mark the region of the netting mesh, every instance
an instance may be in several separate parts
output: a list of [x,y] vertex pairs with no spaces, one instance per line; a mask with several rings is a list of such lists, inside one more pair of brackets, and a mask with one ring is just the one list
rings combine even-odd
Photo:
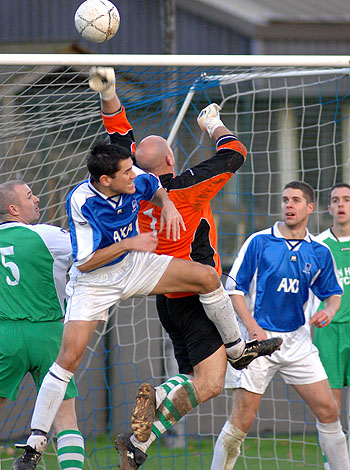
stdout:
[[[311,232],[317,233],[330,224],[326,214],[328,191],[336,181],[349,181],[349,70],[315,70],[292,68],[116,67],[117,90],[134,130],[136,142],[150,134],[170,135],[179,172],[213,155],[213,143],[196,125],[197,113],[211,101],[223,105],[222,119],[229,128],[235,131],[248,150],[248,160],[212,203],[219,234],[219,247],[224,271],[228,272],[238,250],[248,235],[273,223],[279,216],[280,195],[284,184],[294,179],[306,180],[316,190],[319,204],[310,222]],[[67,226],[64,199],[73,186],[87,177],[85,157],[89,148],[98,141],[106,139],[99,110],[99,97],[88,88],[88,66],[11,66],[1,65],[0,70],[0,180],[23,179],[41,199],[41,222]],[[113,444],[114,434],[128,430],[136,391],[140,382],[147,381],[157,385],[174,370],[172,351],[158,321],[153,298],[125,301],[112,310],[109,322],[95,334],[76,375],[80,395],[77,404],[80,428],[87,440],[87,457],[85,467],[93,469],[115,468],[118,460]],[[257,419],[246,443],[236,468],[288,469],[295,468],[323,468],[315,436],[314,419],[299,398],[277,378],[267,392]],[[171,468],[202,469],[210,467],[213,440],[220,430],[230,410],[230,392],[224,394],[192,412],[170,437],[153,444],[145,468]],[[24,438],[30,431],[30,420],[35,398],[35,391],[30,377],[26,377],[16,402],[9,404],[1,411],[0,430],[2,469],[11,468],[13,443]],[[58,469],[54,441],[39,467]]]

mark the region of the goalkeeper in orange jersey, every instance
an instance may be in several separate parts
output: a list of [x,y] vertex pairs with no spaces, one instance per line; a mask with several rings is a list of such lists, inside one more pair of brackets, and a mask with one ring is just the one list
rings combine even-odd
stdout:
[[[220,107],[215,104],[210,105],[201,112],[198,118],[198,125],[216,141],[216,155],[175,177],[175,156],[166,140],[159,136],[148,136],[136,147],[134,142],[132,128],[126,117],[125,110],[115,92],[114,70],[110,68],[92,68],[90,86],[100,92],[103,120],[112,142],[126,146],[134,151],[138,167],[157,176],[186,223],[186,231],[182,231],[180,239],[175,243],[159,232],[161,211],[151,202],[141,201],[138,220],[141,233],[153,231],[158,238],[158,244],[155,253],[171,255],[177,258],[194,261],[214,267],[221,277],[221,265],[216,246],[217,234],[210,202],[246,159],[246,148],[225,126],[220,119]],[[160,320],[171,339],[180,373],[155,389],[146,383],[140,386],[132,419],[133,435],[125,434],[117,436],[116,447],[120,454],[122,470],[136,469],[145,461],[147,449],[156,438],[167,430],[194,407],[218,395],[222,390],[228,358],[220,328],[209,319],[198,294],[185,292],[157,296],[157,308]],[[280,338],[275,338],[270,342],[248,341],[240,359],[234,362],[228,359],[236,369],[244,368],[256,357],[272,353],[281,343]],[[231,319],[227,313],[227,324]],[[165,406],[165,400],[171,407]]]
[[[61,349],[56,360],[50,368],[41,385],[34,409],[31,424],[32,434],[28,437],[26,449],[36,454],[36,461],[45,450],[45,440],[64,395],[68,383],[73,376],[96,327],[99,321],[107,321],[110,308],[120,300],[179,291],[197,292],[205,313],[215,325],[222,338],[217,350],[225,370],[227,354],[233,367],[243,368],[258,355],[273,353],[282,340],[274,338],[261,342],[245,343],[242,338],[229,297],[223,287],[217,272],[212,266],[170,256],[154,254],[159,239],[151,232],[137,233],[137,218],[142,200],[149,200],[162,207],[160,234],[166,223],[166,237],[170,237],[172,231],[174,244],[185,229],[182,217],[155,175],[145,172],[133,164],[131,149],[133,145],[132,130],[115,92],[115,79],[113,69],[105,68],[99,69],[93,68],[91,72],[90,87],[100,92],[106,127],[111,133],[111,144],[102,143],[93,147],[87,157],[88,179],[77,185],[69,194],[66,202],[72,247],[73,263],[67,288],[68,298]],[[133,418],[134,436],[124,435],[118,436],[116,445],[121,455],[120,470],[139,468],[147,456],[145,451],[157,434],[162,432],[158,415],[153,425],[155,409],[166,418],[168,427],[206,398],[219,392],[201,385],[199,379],[187,376],[186,380],[173,388],[159,388],[155,391],[148,383],[141,386]],[[209,112],[203,114],[203,120],[213,133],[221,125],[214,110],[213,123]],[[243,147],[239,147],[240,151],[229,149],[237,154],[238,160],[228,172],[233,173],[243,162]],[[31,470],[37,466],[27,462],[15,461],[14,470]],[[171,404],[172,414],[167,413],[162,404],[164,400]]]

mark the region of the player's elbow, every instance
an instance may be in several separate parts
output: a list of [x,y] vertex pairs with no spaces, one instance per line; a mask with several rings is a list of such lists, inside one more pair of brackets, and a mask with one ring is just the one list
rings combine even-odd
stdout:
[[80,272],[85,273],[95,268],[95,260],[93,260],[94,253],[93,253],[81,260],[76,261],[75,265],[79,270]]
[[85,263],[76,267],[78,268],[80,272],[85,273],[89,271],[90,270],[88,266],[88,263]]

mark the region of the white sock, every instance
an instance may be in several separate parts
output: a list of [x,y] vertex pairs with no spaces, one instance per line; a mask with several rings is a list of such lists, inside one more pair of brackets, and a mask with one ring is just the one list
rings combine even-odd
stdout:
[[212,458],[211,470],[232,470],[240,454],[241,445],[247,434],[237,428],[228,421],[226,421],[219,435],[215,445],[213,459]]
[[324,470],[331,470],[331,469],[328,462],[326,457],[322,450],[321,451],[323,460],[324,464],[323,463],[324,467]]
[[61,432],[57,436],[57,441],[58,459],[61,469],[77,470],[81,470],[83,467],[85,450],[84,449],[84,440],[82,434],[77,430],[66,430]]
[[31,429],[35,429],[46,432],[49,432],[56,414],[63,400],[67,386],[74,374],[62,368],[58,364],[54,363],[50,368],[43,381],[38,394],[36,401],[31,424]]
[[326,458],[331,470],[350,470],[350,464],[346,440],[345,436],[342,430],[340,420],[332,423],[322,423],[317,420],[316,425],[318,433],[320,446]]
[[233,307],[229,296],[222,285],[216,290],[207,294],[200,294],[199,297],[207,316],[215,325],[225,345],[226,346],[232,343],[237,343],[226,348],[227,355],[233,359],[240,357],[245,347],[245,341],[240,341],[241,335]]

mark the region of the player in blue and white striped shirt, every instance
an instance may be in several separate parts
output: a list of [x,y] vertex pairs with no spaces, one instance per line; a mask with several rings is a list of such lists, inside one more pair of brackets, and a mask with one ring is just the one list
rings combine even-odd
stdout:
[[[97,173],[88,180],[84,181],[71,191],[67,199],[66,208],[69,219],[69,225],[75,266],[79,267],[91,259],[96,250],[105,248],[126,239],[138,235],[137,218],[141,200],[151,200],[161,188],[160,180],[151,174],[147,174],[135,166],[131,165],[129,153],[129,159],[124,160],[128,163],[127,172],[133,175],[127,178],[125,185],[121,188],[124,192],[120,193],[118,188],[111,189],[107,194],[94,183],[99,177]],[[114,265],[122,261],[126,257],[128,250],[109,261],[97,267],[99,268]],[[106,152],[104,146],[96,146],[93,151],[95,155]],[[93,167],[90,171],[97,172]],[[125,152],[123,148],[117,150]],[[91,266],[86,270],[91,271]],[[93,265],[92,269],[96,269]]]
[[[332,470],[349,470],[350,466],[345,437],[339,419],[339,410],[330,388],[327,376],[320,360],[317,348],[312,343],[309,324],[314,324],[318,329],[328,325],[339,308],[342,289],[338,281],[334,260],[328,247],[310,234],[306,227],[308,219],[314,208],[314,196],[312,188],[304,182],[290,182],[284,189],[282,199],[283,222],[277,222],[273,227],[254,234],[245,242],[230,272],[230,278],[226,285],[236,312],[245,327],[248,337],[260,340],[277,334],[284,339],[281,348],[270,357],[261,357],[252,362],[244,371],[227,370],[225,388],[233,388],[233,412],[220,433],[215,447],[211,470],[232,470],[240,453],[240,447],[253,423],[265,390],[277,371],[281,374],[285,382],[292,385],[311,408],[317,419],[317,429],[321,448],[326,456]],[[309,300],[312,294],[324,301],[324,309],[313,313],[309,322]]]

